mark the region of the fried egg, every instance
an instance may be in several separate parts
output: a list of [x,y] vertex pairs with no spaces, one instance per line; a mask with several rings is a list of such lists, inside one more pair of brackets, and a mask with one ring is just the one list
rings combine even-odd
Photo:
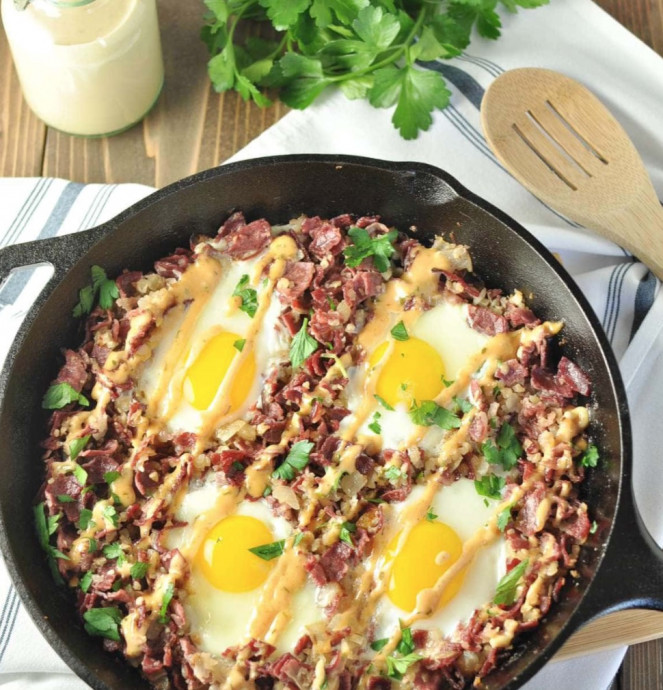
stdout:
[[[422,590],[433,587],[437,581],[460,556],[465,542],[487,523],[497,509],[498,501],[485,500],[476,493],[473,480],[461,479],[452,484],[438,489],[431,503],[429,517],[423,519],[412,528],[403,544],[399,545],[401,532],[396,533],[388,546],[382,562],[382,568],[390,568],[387,590],[376,608],[375,619],[375,639],[391,636],[398,627],[400,622],[415,610],[418,595]],[[442,596],[438,609],[429,617],[416,623],[413,628],[438,629],[444,634],[450,634],[459,623],[468,620],[475,609],[492,600],[497,584],[506,571],[505,540],[501,537],[479,550],[472,562],[450,581]],[[421,500],[425,487],[415,487],[408,498],[396,507],[395,523],[398,524],[400,515],[411,504]]]
[[[188,553],[186,547],[193,539],[197,521],[201,520],[207,530],[196,552],[189,559],[190,573],[184,605],[193,638],[200,650],[220,655],[229,647],[249,641],[251,622],[259,611],[269,576],[277,565],[278,559],[264,560],[249,549],[288,539],[294,531],[285,518],[274,515],[266,501],[241,501],[234,512],[208,526],[205,514],[213,515],[220,493],[231,491],[228,487],[216,486],[213,474],[209,474],[205,482],[191,489],[184,497],[174,515],[175,520],[188,523],[185,527],[169,530],[165,544],[169,548],[179,548],[184,554]],[[324,614],[316,602],[316,586],[307,578],[305,584],[295,593],[290,610],[281,613],[290,618],[274,638],[265,640],[276,647],[279,652],[292,651],[297,642],[307,631],[308,626],[323,620]]]
[[[166,389],[163,385],[164,371],[168,357],[172,359],[175,343],[188,311],[195,307],[195,301],[205,299],[204,292],[194,295],[193,300],[170,310],[165,316],[159,329],[153,336],[157,343],[151,358],[143,367],[138,380],[138,393],[147,401],[156,399],[155,416],[166,418],[166,428],[171,431],[195,431],[201,428],[201,417],[212,404],[234,361],[240,355],[252,324],[252,317],[239,308],[240,299],[232,294],[243,279],[247,288],[257,291],[258,301],[264,286],[261,278],[254,276],[260,257],[244,261],[220,260],[222,273],[211,295],[206,299],[191,331],[185,348],[175,364]],[[282,306],[277,299],[273,297],[255,335],[252,349],[248,352],[226,391],[227,413],[242,415],[257,398],[262,385],[271,367],[287,357],[288,347],[287,337],[277,323]]]
[[[348,409],[354,413],[361,408],[367,376],[373,368],[380,366],[375,388],[377,399],[375,409],[359,428],[358,435],[380,435],[383,448],[401,448],[415,432],[415,426],[408,414],[413,402],[435,399],[449,382],[454,380],[467,365],[467,361],[483,349],[489,338],[471,328],[467,323],[467,305],[444,299],[430,309],[421,313],[410,328],[406,340],[395,340],[390,336],[372,352],[368,353],[367,363],[349,370]],[[341,423],[341,432],[353,424],[352,413]],[[434,442],[440,442],[433,429]]]

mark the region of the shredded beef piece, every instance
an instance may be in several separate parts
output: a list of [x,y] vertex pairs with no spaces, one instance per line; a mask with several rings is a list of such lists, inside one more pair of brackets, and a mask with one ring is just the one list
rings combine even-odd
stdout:
[[89,481],[94,484],[100,484],[106,482],[104,474],[118,470],[119,464],[111,455],[103,454],[99,454],[82,464],[83,469],[87,471]]
[[309,248],[310,253],[320,259],[338,254],[342,250],[344,243],[343,236],[337,227],[328,223],[324,223],[313,227],[309,231],[312,238]]
[[509,328],[507,320],[503,317],[486,308],[469,304],[468,307],[468,323],[470,327],[486,335],[493,336],[502,333],[508,332]]
[[261,219],[252,222],[247,225],[238,225],[228,234],[224,236],[226,242],[225,251],[232,259],[245,260],[255,256],[265,249],[271,239],[271,225],[266,221]]
[[512,327],[515,328],[522,326],[534,326],[540,324],[540,319],[538,319],[530,309],[523,307],[518,307],[509,302],[505,311],[505,315]]
[[65,359],[65,363],[60,370],[55,383],[66,383],[70,385],[80,394],[88,378],[87,366],[88,362],[82,353],[68,349],[64,351]]
[[130,272],[125,270],[121,275],[116,278],[116,284],[120,294],[123,298],[135,296],[136,292],[135,287],[135,283],[143,277],[143,273],[139,271],[132,271]]
[[523,383],[528,372],[527,368],[516,359],[510,359],[502,364],[496,371],[495,376],[498,380],[500,380],[507,386],[511,387],[517,383]]
[[564,356],[560,360],[558,365],[557,376],[560,381],[566,384],[575,391],[587,397],[591,392],[591,383],[589,378],[582,368]]
[[310,286],[314,275],[315,267],[312,262],[298,261],[289,264],[282,279],[280,279],[277,287],[280,300],[286,304],[303,294]]
[[[445,285],[451,292],[469,300],[479,297],[483,288],[483,284],[476,275],[467,271],[459,271],[455,273],[449,271],[441,270],[440,273],[444,279]],[[457,288],[449,284],[456,284]]]
[[184,272],[191,262],[192,254],[189,250],[181,248],[175,251],[171,256],[161,259],[155,262],[155,270],[157,274],[164,278],[179,278]]

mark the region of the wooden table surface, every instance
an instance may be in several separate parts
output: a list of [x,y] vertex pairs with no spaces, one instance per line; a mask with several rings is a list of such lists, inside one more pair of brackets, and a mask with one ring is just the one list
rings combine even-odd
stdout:
[[[142,124],[121,135],[108,139],[81,139],[65,135],[47,127],[32,114],[22,97],[4,34],[0,30],[0,176],[56,176],[82,182],[137,182],[159,187],[190,174],[216,165],[230,156],[283,116],[288,109],[278,103],[266,111],[245,103],[233,93],[217,95],[210,87],[205,70],[206,50],[197,38],[201,23],[202,3],[177,0],[158,0],[167,79],[164,91],[157,106]],[[631,640],[644,640],[663,635],[663,614],[626,612],[585,627],[566,644],[562,651],[565,656],[572,656],[607,644],[618,645],[625,635]],[[597,0],[598,4],[663,56],[663,0]],[[663,639],[631,646],[612,690],[663,690]],[[585,689],[581,678],[576,687]]]

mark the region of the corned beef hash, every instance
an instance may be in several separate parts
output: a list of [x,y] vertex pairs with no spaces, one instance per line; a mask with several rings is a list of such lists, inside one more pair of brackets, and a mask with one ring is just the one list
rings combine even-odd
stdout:
[[517,290],[511,296],[485,286],[473,272],[468,248],[437,238],[430,248],[374,217],[301,217],[279,226],[235,212],[213,237],[198,237],[155,264],[153,273],[129,271],[112,280],[96,265],[73,313],[84,321],[83,345],[64,352],[64,362],[42,405],[52,411],[45,451],[46,476],[35,511],[38,533],[55,577],[73,590],[85,630],[139,669],[155,688],[424,689],[474,686],[508,655],[515,636],[536,626],[568,582],[593,522],[577,493],[587,467],[596,465],[598,452],[587,440],[589,379],[579,366],[559,354],[553,343],[563,323],[539,321]]

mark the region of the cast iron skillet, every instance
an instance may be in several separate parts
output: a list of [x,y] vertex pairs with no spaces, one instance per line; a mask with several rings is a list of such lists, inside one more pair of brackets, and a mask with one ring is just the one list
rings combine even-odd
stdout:
[[603,612],[640,607],[663,610],[663,557],[644,527],[633,502],[631,487],[631,442],[626,398],[614,355],[593,312],[567,273],[542,245],[513,220],[460,185],[455,179],[434,167],[416,163],[391,163],[349,156],[294,156],[256,159],[206,171],[158,191],[102,226],[78,234],[11,246],[0,251],[0,282],[14,267],[50,263],[55,273],[26,318],[12,347],[0,379],[0,542],[12,579],[26,607],[46,638],[75,672],[97,690],[139,690],[149,686],[129,665],[102,651],[99,641],[82,632],[69,592],[55,587],[34,533],[32,504],[44,474],[38,444],[44,435],[46,414],[40,410],[41,398],[56,371],[62,347],[79,344],[78,323],[70,316],[79,288],[88,282],[90,265],[99,263],[111,276],[125,269],[149,268],[154,260],[187,243],[191,233],[215,233],[222,220],[236,207],[252,219],[263,217],[281,223],[301,213],[331,216],[344,212],[381,214],[385,221],[402,229],[417,225],[421,239],[453,231],[457,241],[470,245],[477,272],[492,286],[523,289],[536,313],[547,319],[564,319],[567,343],[562,349],[588,372],[594,384],[592,433],[601,453],[600,467],[591,472],[582,490],[599,527],[581,556],[579,584],[565,587],[563,601],[554,607],[544,623],[518,644],[510,662],[485,680],[487,689],[518,687],[535,673],[579,626]]

